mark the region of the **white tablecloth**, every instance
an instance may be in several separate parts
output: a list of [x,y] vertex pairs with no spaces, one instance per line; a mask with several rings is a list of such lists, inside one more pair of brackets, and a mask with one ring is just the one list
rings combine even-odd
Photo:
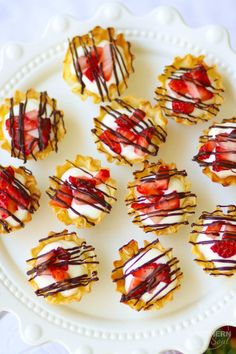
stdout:
[[[69,14],[81,20],[91,17],[98,6],[105,1],[99,0],[4,0],[0,0],[0,46],[8,41],[33,41],[38,39],[41,35],[50,17],[56,14],[65,13]],[[223,25],[230,31],[232,47],[236,50],[236,37],[235,33],[236,25],[236,0],[226,0],[222,1],[216,0],[149,0],[142,1],[134,0],[123,0],[127,7],[136,14],[143,14],[150,11],[158,5],[170,5],[176,7],[182,15],[188,25],[195,26],[205,25],[210,23]],[[35,354],[66,354],[67,352],[60,344],[49,343],[39,347],[30,347],[22,342],[19,334],[17,321],[14,315],[10,314],[0,314],[0,354],[24,354],[28,353]]]

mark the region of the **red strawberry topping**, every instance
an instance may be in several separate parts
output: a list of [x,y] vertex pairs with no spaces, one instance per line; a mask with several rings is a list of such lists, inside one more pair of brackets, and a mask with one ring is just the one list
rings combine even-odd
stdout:
[[193,112],[194,108],[195,108],[193,103],[181,101],[179,100],[174,100],[172,103],[172,109],[175,113],[190,114]]
[[159,202],[155,205],[155,209],[160,210],[175,210],[179,208],[180,206],[180,201],[177,193],[175,192],[174,191],[171,195],[167,196],[163,196],[163,198],[161,198]]
[[200,160],[204,160],[209,158],[216,145],[216,142],[214,140],[210,140],[208,141],[204,144],[201,147],[198,154],[198,159]]
[[116,153],[119,154],[121,153],[121,146],[119,142],[117,142],[117,136],[115,134],[108,130],[105,130],[99,137],[102,142],[107,145],[108,145],[109,148]]
[[17,205],[12,199],[8,197],[6,193],[0,190],[0,218],[5,219],[11,214],[14,214],[17,209],[18,209]]
[[211,250],[219,255],[220,257],[225,258],[229,258],[234,256],[235,254],[236,256],[236,241],[234,240],[224,240],[216,242],[215,243],[211,248]]
[[64,184],[62,185],[61,185],[59,189],[56,193],[54,197],[50,202],[51,205],[58,207],[65,208],[69,208],[71,205],[73,197],[72,196],[72,191],[69,185]]
[[163,191],[167,189],[168,188],[169,178],[164,178],[162,179],[156,179],[155,181],[149,182],[139,183],[141,184],[137,186],[137,190],[139,193],[147,196],[152,195],[159,194],[163,194]]
[[220,236],[220,231],[222,227],[222,223],[218,222],[214,222],[208,226],[207,227],[205,232],[208,237],[214,239],[219,236]]
[[102,169],[96,174],[95,178],[96,182],[96,184],[105,183],[106,183],[106,182],[110,177],[110,171],[106,169]]
[[182,78],[185,80],[192,80],[197,83],[204,86],[210,86],[211,84],[207,74],[207,72],[204,66],[202,65],[198,65],[198,66],[194,68],[182,75]]
[[[29,112],[28,112],[23,115],[23,124],[22,122],[23,130],[24,145],[23,147],[25,151],[26,156],[30,155],[37,145],[40,149],[40,150],[45,149],[48,145],[50,138],[51,129],[52,127],[50,118],[41,118],[41,124],[38,115],[38,111],[34,110]],[[16,116],[12,118],[13,120],[13,127],[11,125],[11,121],[9,117],[6,121],[6,128],[9,134],[13,139],[13,143],[15,148],[19,150],[23,148],[22,147],[20,141],[20,133],[19,120],[19,116]],[[14,133],[12,132],[12,127],[14,131]]]

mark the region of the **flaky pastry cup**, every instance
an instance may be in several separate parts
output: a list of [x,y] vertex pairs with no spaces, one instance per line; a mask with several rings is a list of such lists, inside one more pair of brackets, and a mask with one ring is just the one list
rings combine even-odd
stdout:
[[[143,223],[141,219],[141,215],[137,210],[132,208],[130,201],[135,201],[137,196],[136,191],[137,182],[142,178],[147,176],[151,173],[156,172],[162,167],[168,167],[169,170],[177,168],[175,163],[166,164],[164,161],[160,160],[156,163],[151,163],[148,161],[144,161],[144,164],[142,170],[135,171],[133,174],[135,178],[133,182],[128,182],[128,193],[125,198],[125,202],[128,208],[128,214],[134,218],[132,222],[140,227],[147,233],[152,232],[158,235],[167,235],[171,234],[176,233],[183,224],[175,224],[160,230],[155,230],[150,226]],[[189,214],[193,214],[196,206],[196,196],[191,193],[190,195],[185,197],[181,205],[181,206],[185,211],[182,222],[186,224],[189,217]],[[182,175],[174,175],[173,177],[181,181],[183,188],[183,192],[190,193],[191,183]]]
[[[116,35],[114,27],[105,29],[99,26],[97,26],[87,34],[80,36],[76,36],[70,41],[69,39],[69,46],[66,53],[63,65],[63,78],[72,89],[72,92],[80,96],[81,100],[85,100],[91,96],[94,103],[99,103],[102,101],[110,101],[124,92],[127,87],[127,79],[129,78],[130,74],[134,72],[133,63],[134,56],[130,50],[131,44],[125,40],[123,33]],[[118,84],[114,83],[107,85],[105,90],[101,84],[101,92],[96,93],[88,89],[83,84],[83,74],[80,70],[76,76],[76,63],[78,59],[78,54],[76,54],[79,47],[86,48],[85,52],[90,52],[90,49],[98,46],[103,41],[107,41],[111,43],[116,47],[117,45],[124,53],[116,54],[113,52],[112,56],[114,61],[113,64],[113,71],[120,70],[120,67],[123,67],[122,79]],[[73,65],[74,71],[70,70]],[[117,67],[117,60],[119,60],[119,64]]]
[[[222,83],[222,79],[221,75],[217,71],[216,65],[210,66],[205,63],[204,58],[204,54],[196,57],[188,53],[185,57],[175,57],[174,62],[170,65],[165,67],[164,72],[158,78],[161,84],[156,90],[157,100],[160,105],[164,111],[167,117],[173,118],[176,122],[188,125],[192,125],[203,122],[209,120],[218,114],[219,109],[222,104],[224,100],[222,93],[224,92],[224,88]],[[207,72],[209,80],[215,85],[211,87],[214,89],[214,94],[213,101],[208,105],[207,109],[203,110],[202,114],[198,116],[185,118],[187,117],[181,117],[181,113],[177,114],[167,109],[166,104],[168,102],[167,91],[167,87],[168,79],[178,70],[182,68],[188,69],[192,69],[198,65],[203,65]]]
[[[63,111],[56,109],[56,100],[49,97],[46,92],[46,103],[53,109],[55,109],[55,113],[54,120],[56,128],[56,135],[57,139],[50,140],[47,146],[44,150],[40,151],[35,151],[34,153],[27,156],[26,160],[34,159],[39,160],[46,158],[51,151],[57,151],[57,145],[63,138],[66,132],[63,119],[64,114]],[[4,103],[0,107],[0,143],[2,148],[10,153],[14,157],[24,160],[25,158],[22,153],[17,150],[18,149],[13,149],[12,145],[5,136],[4,132],[5,130],[4,126],[10,112],[11,106],[11,99],[6,98]],[[36,101],[40,102],[40,95],[41,93],[31,88],[25,93],[18,90],[14,93],[13,100],[13,104],[14,106],[31,99],[38,100]],[[45,104],[45,98],[43,102]]]
[[[122,101],[136,109],[140,109],[146,113],[146,117],[148,117],[149,124],[158,130],[163,138],[161,139],[155,135],[152,139],[153,143],[158,146],[165,141],[167,133],[166,132],[168,120],[163,116],[162,111],[157,104],[154,108],[149,101],[143,99],[139,99],[132,96],[126,96],[122,97]],[[94,118],[94,123],[95,127],[92,131],[98,151],[104,153],[108,162],[112,162],[115,161],[117,165],[127,164],[131,165],[142,162],[147,158],[147,154],[143,156],[138,157],[134,159],[127,158],[117,154],[115,155],[111,155],[104,145],[104,144],[99,138],[100,133],[102,133],[102,123],[103,119],[107,113],[106,107],[100,106],[100,111],[98,117]],[[110,107],[115,110],[123,109],[123,106],[119,103],[119,99],[118,99],[111,102]]]
[[[24,178],[25,182],[24,181],[24,186],[28,191],[31,197],[31,201],[30,206],[34,212],[39,208],[40,204],[39,205],[39,200],[41,196],[41,193],[38,187],[37,182],[31,171],[22,166],[18,167],[10,166],[13,168],[14,172],[18,174]],[[32,214],[28,211],[26,215],[22,220],[21,218],[21,225],[19,222],[18,224],[13,226],[8,223],[4,225],[4,219],[3,221],[0,225],[0,233],[4,234],[8,234],[14,231],[22,229],[26,223],[30,222],[32,219]]]
[[[83,239],[78,237],[75,232],[68,232],[68,229],[58,233],[50,232],[49,233],[47,238],[40,240],[38,246],[34,247],[31,251],[32,259],[27,261],[27,269],[29,270],[33,269],[36,265],[36,259],[41,250],[48,244],[53,242],[57,242],[61,240],[70,241],[74,241],[79,247],[83,242],[87,242]],[[54,305],[67,304],[74,302],[79,302],[85,294],[91,292],[92,282],[85,286],[80,286],[75,290],[77,290],[75,294],[65,297],[59,292],[53,295],[50,295],[44,298],[49,303]],[[92,276],[95,275],[94,281],[98,281],[97,274],[97,263],[91,263],[87,264],[88,276]],[[29,280],[29,283],[32,287],[36,291],[40,288],[33,278],[32,280]]]
[[[192,231],[189,236],[189,242],[192,246],[192,252],[197,258],[194,259],[197,264],[202,267],[205,272],[213,276],[221,276],[219,275],[228,276],[233,276],[236,272],[236,268],[231,267],[231,269],[219,270],[215,268],[214,262],[208,260],[205,256],[199,249],[198,245],[196,244],[198,236],[201,232],[203,228],[203,224],[204,220],[201,216],[196,222],[192,224]],[[227,219],[227,217],[233,218],[236,222],[236,208],[233,204],[228,206],[223,206],[228,208],[227,214],[223,212],[221,206],[217,206],[216,210],[212,212],[202,212],[205,213],[211,217],[222,217]],[[229,266],[226,261],[225,266]],[[222,266],[224,265],[222,262]]]
[[[88,228],[95,225],[99,224],[105,216],[106,214],[105,212],[101,212],[99,216],[95,219],[88,217],[83,217],[78,215],[78,217],[72,219],[69,215],[67,209],[52,205],[51,200],[49,203],[53,210],[56,214],[57,218],[61,221],[66,225],[70,225],[74,224],[78,228]],[[100,160],[93,159],[92,157],[87,156],[77,155],[75,160],[71,163],[68,159],[65,164],[56,167],[55,176],[56,178],[60,179],[67,170],[73,167],[77,166],[85,169],[91,172],[95,172],[101,170],[101,164]],[[116,185],[117,185],[115,180],[110,177],[107,181],[107,189],[109,194],[108,203],[113,204],[116,199],[115,197],[116,193]],[[56,182],[50,179],[50,186],[54,189],[58,190],[59,186]],[[50,193],[50,188],[47,192],[48,196]]]
[[154,300],[147,304],[141,299],[132,299],[122,302],[128,305],[133,309],[137,311],[144,310],[158,310],[162,308],[166,303],[173,300],[173,293],[180,288],[181,283],[181,279],[183,275],[177,265],[178,262],[177,259],[172,257],[172,248],[166,253],[166,251],[157,238],[154,242],[150,243],[148,241],[144,241],[144,248],[139,249],[137,241],[132,240],[128,243],[119,249],[120,259],[113,262],[115,268],[112,273],[112,279],[116,284],[116,290],[122,294],[126,294],[125,285],[125,280],[124,275],[123,268],[126,263],[137,255],[142,249],[148,250],[153,248],[163,253],[171,260],[176,260],[173,265],[172,271],[175,270],[176,272],[176,284],[174,288],[161,298]]

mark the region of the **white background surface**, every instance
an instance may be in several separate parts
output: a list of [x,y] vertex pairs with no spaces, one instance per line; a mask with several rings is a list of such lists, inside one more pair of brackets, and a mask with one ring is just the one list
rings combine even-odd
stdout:
[[[50,17],[56,14],[65,13],[72,15],[80,20],[88,18],[92,16],[99,4],[105,2],[101,0],[29,0],[0,0],[0,45],[10,41],[33,41],[38,39],[41,35]],[[176,7],[182,15],[188,25],[193,26],[199,26],[211,23],[225,26],[230,31],[232,47],[236,50],[236,37],[235,33],[236,25],[236,1],[234,0],[166,0],[139,0],[124,0],[123,3],[133,12],[138,15],[148,12],[159,5],[170,5]],[[17,321],[13,315],[9,314],[2,317],[0,312],[0,354],[21,354],[25,353],[44,354],[48,353],[53,354],[66,354],[65,349],[58,344],[50,343],[37,348],[30,347],[21,341],[19,334]]]

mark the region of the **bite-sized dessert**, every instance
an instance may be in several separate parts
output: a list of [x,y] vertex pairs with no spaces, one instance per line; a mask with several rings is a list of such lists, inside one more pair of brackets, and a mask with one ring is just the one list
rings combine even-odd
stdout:
[[146,232],[153,232],[157,235],[165,234],[169,234],[177,232],[180,226],[188,224],[188,219],[191,214],[194,214],[194,210],[196,206],[196,195],[190,191],[190,184],[186,179],[187,174],[185,170],[177,170],[175,163],[167,164],[160,160],[156,163],[145,161],[142,169],[134,172],[134,181],[128,184],[129,193],[126,197],[125,202],[128,207],[129,213],[133,218],[133,223],[137,224]]
[[212,212],[208,212],[204,211],[196,223],[192,223],[192,231],[190,237],[190,242],[193,246],[192,251],[197,257],[195,260],[203,269],[203,270],[211,275],[218,276],[216,275],[231,276],[236,273],[236,205],[227,205],[225,206],[219,206]]
[[176,122],[191,125],[206,121],[207,121],[217,114],[223,101],[223,97],[222,94],[224,91],[220,74],[218,73],[215,65],[210,66],[205,63],[203,55],[196,57],[189,54],[183,57],[176,57],[172,65],[166,66],[163,74],[158,77],[162,85],[156,89],[157,98],[156,99],[164,111],[168,118],[173,118]]
[[77,93],[84,101],[88,96],[92,96],[94,103],[105,101],[110,101],[116,97],[120,96],[128,86],[127,85],[128,79],[130,75],[134,70],[132,64],[134,57],[130,50],[130,43],[126,41],[122,33],[116,35],[114,28],[102,28],[97,26],[88,33],[83,35],[78,35],[69,41],[68,49],[64,60],[63,71],[63,78],[72,88],[72,92]]
[[220,123],[214,123],[208,130],[204,131],[203,135],[199,138],[200,145],[198,153],[193,159],[195,161],[199,163],[199,165],[203,167],[203,173],[207,175],[213,182],[217,182],[222,184],[223,186],[227,186],[236,183],[236,118],[234,117],[230,119],[225,119]]
[[115,268],[112,273],[112,278],[114,282],[116,282],[117,291],[122,294],[120,302],[127,304],[132,308],[138,311],[142,310],[159,309],[163,307],[165,303],[173,299],[173,294],[180,286],[180,280],[182,276],[178,263],[179,263],[178,259],[172,256],[172,249],[164,249],[158,239],[150,243],[144,240],[144,247],[140,249],[136,240],[131,240],[130,242],[119,249],[120,259],[114,262],[114,266]]
[[55,99],[49,97],[46,91],[44,92],[38,92],[30,88],[25,94],[19,91],[15,92],[14,97],[5,100],[4,104],[0,106],[0,141],[1,147],[11,153],[11,156],[24,160],[24,164],[28,159],[43,159],[48,155],[50,151],[58,151],[58,142],[60,142],[64,136],[66,131],[64,125],[63,116],[63,112],[57,109],[57,104]]
[[119,164],[127,164],[131,165],[142,161],[149,156],[156,156],[158,152],[160,144],[166,141],[166,127],[167,121],[163,116],[159,107],[152,108],[151,104],[147,101],[141,100],[130,96],[115,100],[109,105],[100,107],[100,115],[94,119],[95,128],[91,130],[95,136],[98,151],[105,153],[108,161],[111,162],[114,160]]
[[76,301],[80,301],[84,294],[90,292],[92,283],[98,281],[97,270],[98,261],[94,252],[94,247],[87,244],[85,240],[78,237],[75,232],[69,232],[66,230],[58,233],[50,232],[48,237],[39,240],[39,244],[31,250],[32,258],[27,260],[29,282],[35,291],[35,295],[44,297],[46,301],[52,304],[66,304]]
[[4,166],[0,165],[0,233],[9,233],[21,228],[32,219],[32,214],[39,208],[39,199],[41,194],[37,186],[36,180],[30,171],[23,167]]
[[59,219],[67,225],[73,224],[80,228],[85,228],[93,226],[99,223],[105,215],[110,213],[112,207],[112,203],[116,200],[115,196],[116,192],[116,182],[111,178],[109,169],[101,167],[100,161],[86,156],[77,155],[75,161],[72,162],[67,160],[65,164],[57,167],[56,170],[55,175],[50,177],[50,187],[47,193],[51,200],[50,200],[49,204],[53,209]]

